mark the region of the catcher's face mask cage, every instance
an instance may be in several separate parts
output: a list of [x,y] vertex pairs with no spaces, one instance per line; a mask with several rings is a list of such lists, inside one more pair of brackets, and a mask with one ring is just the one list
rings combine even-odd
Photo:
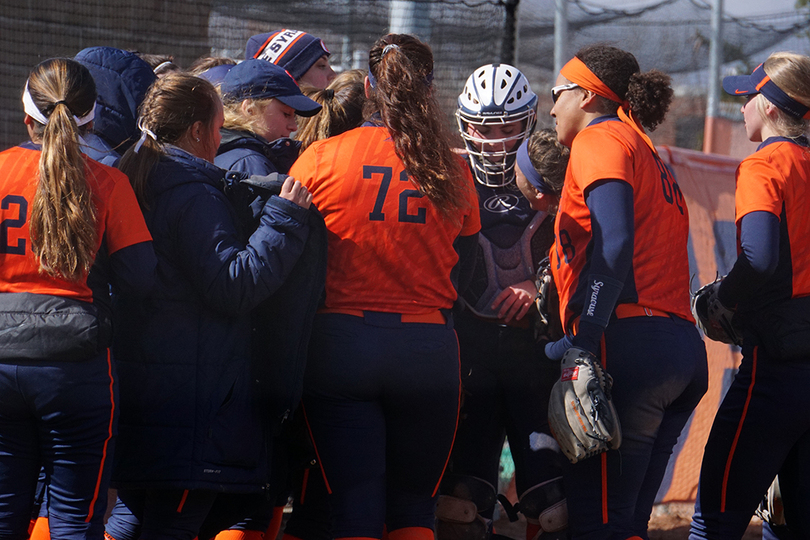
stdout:
[[[465,144],[474,174],[478,182],[489,187],[506,186],[514,181],[515,156],[520,145],[534,131],[536,119],[537,96],[533,93],[525,76],[514,67],[506,64],[491,64],[477,69],[468,79],[458,101],[456,116],[460,132]],[[486,135],[491,131],[495,131],[502,136],[490,138]],[[507,127],[514,126],[514,133]],[[493,130],[495,126],[503,129]]]

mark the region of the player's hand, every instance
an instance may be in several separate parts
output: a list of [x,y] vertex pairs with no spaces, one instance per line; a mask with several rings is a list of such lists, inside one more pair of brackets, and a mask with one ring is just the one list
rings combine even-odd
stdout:
[[528,312],[532,306],[536,297],[537,291],[534,281],[528,280],[505,288],[495,299],[491,307],[494,310],[498,310],[498,318],[502,319],[509,322],[522,319]]
[[306,187],[292,177],[287,177],[284,181],[281,188],[280,197],[294,203],[299,206],[305,209],[309,209],[312,199],[312,194],[308,191]]

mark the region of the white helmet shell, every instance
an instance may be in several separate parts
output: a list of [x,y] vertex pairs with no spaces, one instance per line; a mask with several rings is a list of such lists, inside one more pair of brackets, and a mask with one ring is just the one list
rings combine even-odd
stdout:
[[[515,155],[520,144],[533,132],[536,122],[537,97],[531,89],[527,79],[517,68],[507,64],[489,64],[476,69],[466,82],[458,101],[457,118],[460,132],[465,143],[472,168],[478,182],[491,187],[505,186],[514,181]],[[492,125],[510,126],[509,134],[498,137],[488,136]]]
[[530,108],[536,109],[537,97],[531,89],[525,76],[516,68],[507,64],[492,64],[478,68],[467,80],[463,91],[458,100],[459,108],[472,115],[489,116],[503,116]]

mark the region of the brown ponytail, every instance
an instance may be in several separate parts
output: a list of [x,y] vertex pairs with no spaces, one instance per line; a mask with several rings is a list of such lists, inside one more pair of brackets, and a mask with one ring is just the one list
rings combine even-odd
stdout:
[[459,211],[469,204],[465,191],[469,188],[462,181],[463,162],[452,151],[449,135],[442,121],[443,115],[435,98],[432,87],[433,67],[433,56],[429,47],[413,36],[401,34],[390,34],[378,40],[371,49],[369,55],[369,78],[375,80],[367,105],[367,114],[377,112],[393,139],[397,155],[402,161],[415,184],[446,218],[457,220]]
[[357,69],[341,72],[324,90],[313,87],[306,89],[301,88],[306,95],[321,105],[322,109],[315,116],[304,118],[299,116],[299,127],[296,137],[302,143],[301,151],[305,150],[311,143],[337,135],[361,125],[363,121],[363,107],[365,100],[364,80],[366,75],[365,71]]
[[49,121],[44,125],[34,120],[34,134],[41,139],[42,147],[37,188],[32,205],[30,228],[32,248],[39,261],[41,271],[73,281],[84,280],[95,259],[98,239],[95,204],[86,177],[85,160],[80,148],[78,127],[74,118],[86,116],[95,105],[96,89],[92,76],[86,68],[73,60],[58,58],[45,61],[34,68],[28,80],[28,90],[35,105]]
[[169,74],[155,81],[148,91],[139,109],[140,115],[139,124],[142,130],[147,130],[152,134],[145,137],[139,149],[135,152],[136,144],[126,151],[119,164],[119,169],[128,176],[141,207],[147,210],[149,198],[148,180],[152,170],[164,153],[163,144],[176,144],[196,121],[201,121],[207,125],[212,124],[219,105],[220,99],[215,89],[208,81],[185,73],[178,72]]

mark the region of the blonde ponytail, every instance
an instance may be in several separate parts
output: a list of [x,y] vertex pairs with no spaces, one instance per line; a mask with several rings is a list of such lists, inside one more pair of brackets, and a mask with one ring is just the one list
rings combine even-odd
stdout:
[[38,258],[41,271],[72,281],[80,281],[86,277],[95,259],[98,241],[95,204],[87,181],[85,159],[80,149],[79,132],[76,117],[86,116],[95,105],[96,91],[92,77],[85,67],[74,61],[66,59],[52,59],[38,65],[29,77],[28,90],[34,104],[47,120],[45,126],[36,121],[34,132],[41,138],[42,147],[36,193],[32,205],[30,228],[33,252]]

